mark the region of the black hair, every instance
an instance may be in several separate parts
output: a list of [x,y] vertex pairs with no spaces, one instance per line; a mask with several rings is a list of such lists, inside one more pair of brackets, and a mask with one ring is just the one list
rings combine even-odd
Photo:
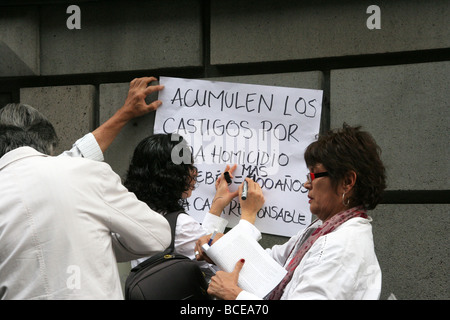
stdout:
[[[193,164],[193,160],[191,150],[184,139],[181,136],[173,134],[155,134],[144,139],[139,143],[135,149],[124,183],[125,187],[136,195],[138,199],[144,202],[155,211],[163,214],[184,209],[186,201],[182,199],[182,194],[191,188],[192,179],[195,179],[197,170]],[[179,161],[181,158],[189,161]]]

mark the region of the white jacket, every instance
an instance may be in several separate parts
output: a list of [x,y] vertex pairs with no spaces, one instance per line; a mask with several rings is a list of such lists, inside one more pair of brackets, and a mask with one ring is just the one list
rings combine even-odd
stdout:
[[108,164],[79,157],[52,157],[44,155],[29,147],[22,147],[6,153],[0,160],[0,299],[123,299],[116,261],[127,261],[152,254],[165,249],[170,243],[170,229],[166,219],[139,200],[122,185],[119,176],[113,172]]
[[[308,299],[306,300],[321,299],[357,300],[364,299],[379,299],[381,288],[381,272],[375,252],[372,233],[371,220],[362,218],[352,218],[341,225],[329,234],[319,237],[304,257],[296,269],[291,280],[286,287],[281,299],[285,300]],[[293,257],[296,250],[292,250],[307,228],[290,238],[284,245],[277,245],[267,250],[270,254],[280,265],[287,266]],[[260,240],[254,226],[250,224],[242,224],[237,226],[248,229],[242,231],[254,235],[255,239]],[[243,290],[236,299],[244,300],[259,298]],[[322,222],[318,220],[311,227],[318,227]]]

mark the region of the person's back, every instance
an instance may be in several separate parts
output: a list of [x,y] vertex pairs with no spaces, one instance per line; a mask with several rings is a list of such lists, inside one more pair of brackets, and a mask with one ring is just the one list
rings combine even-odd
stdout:
[[[140,202],[120,184],[120,179],[107,164],[80,158],[46,156],[28,147],[22,147],[8,153],[0,159],[0,256],[0,299],[123,299],[116,262],[116,255],[120,255],[120,249],[115,255],[112,247],[118,243],[128,248],[120,247],[125,253],[137,252],[148,254],[165,248],[167,244],[167,225],[165,221],[161,221],[158,214],[149,215],[149,209],[144,203]],[[115,238],[110,232],[116,232],[121,235],[121,241],[116,243]],[[143,217],[130,214],[140,212],[149,219],[135,219]],[[161,230],[155,230],[159,225]]]
[[[185,212],[185,206],[195,187],[197,176],[197,172],[191,152],[186,140],[181,136],[174,134],[154,134],[143,139],[135,148],[124,184],[131,192],[135,193],[138,199],[146,203],[149,207],[163,215],[172,212]],[[198,239],[208,233],[212,233],[216,229],[223,233],[228,221],[220,217],[223,207],[212,215],[212,211],[206,213],[201,224],[188,214],[182,214],[177,217],[174,241],[174,251],[191,259],[195,260],[195,244]],[[212,274],[208,263],[202,261],[197,262],[208,279]],[[131,266],[135,267],[150,257],[147,257],[131,261]],[[226,192],[220,196],[225,199],[229,194],[227,186]],[[184,158],[176,158],[182,153]],[[221,201],[215,203],[211,209]]]

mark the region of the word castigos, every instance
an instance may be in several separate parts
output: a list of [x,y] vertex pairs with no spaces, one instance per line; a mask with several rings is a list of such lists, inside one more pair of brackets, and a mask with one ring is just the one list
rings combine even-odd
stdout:
[[[254,137],[257,130],[250,128],[248,121],[242,120],[238,122],[234,120],[210,119],[177,119],[170,117],[163,121],[163,132],[168,133],[175,132],[184,136],[190,134],[194,134],[216,136],[241,137],[245,139],[251,139]],[[266,137],[270,135],[280,141],[299,141],[299,137],[295,136],[300,134],[299,125],[295,123],[286,124],[282,123],[273,123],[268,120],[262,120],[259,124],[262,138]]]

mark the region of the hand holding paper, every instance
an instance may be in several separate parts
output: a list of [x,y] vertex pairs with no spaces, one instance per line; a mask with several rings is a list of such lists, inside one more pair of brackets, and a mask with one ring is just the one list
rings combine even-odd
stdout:
[[[224,298],[230,298],[234,299],[241,290],[239,288],[247,291],[263,299],[284,277],[287,271],[281,266],[261,247],[257,241],[247,234],[233,228],[211,246],[204,244],[202,248],[211,259],[219,268],[226,272],[216,274],[212,279],[213,286],[211,290],[212,294]],[[236,262],[244,258],[246,263],[242,266],[236,266]],[[234,282],[236,274],[238,275],[237,286]],[[221,296],[226,293],[226,297]]]
[[209,294],[220,298],[224,300],[235,300],[238,295],[242,290],[238,285],[239,274],[245,262],[245,259],[241,259],[236,263],[234,271],[230,273],[218,271],[214,277],[212,278],[208,288],[208,292]]
[[157,79],[153,77],[144,77],[142,78],[137,78],[131,81],[128,95],[122,107],[109,119],[99,127],[92,132],[96,139],[99,146],[103,152],[105,152],[125,125],[132,119],[142,116],[157,109],[162,103],[159,99],[148,104],[145,99],[148,95],[162,90],[165,87],[161,85],[148,85],[152,82],[156,81]]
[[214,264],[214,263],[206,254],[203,249],[203,245],[207,246],[208,249],[210,245],[211,245],[212,245],[221,238],[224,234],[222,233],[217,233],[214,238],[212,242],[208,244],[212,238],[212,234],[206,235],[198,239],[195,246],[195,256],[197,261],[205,261],[209,263]]

